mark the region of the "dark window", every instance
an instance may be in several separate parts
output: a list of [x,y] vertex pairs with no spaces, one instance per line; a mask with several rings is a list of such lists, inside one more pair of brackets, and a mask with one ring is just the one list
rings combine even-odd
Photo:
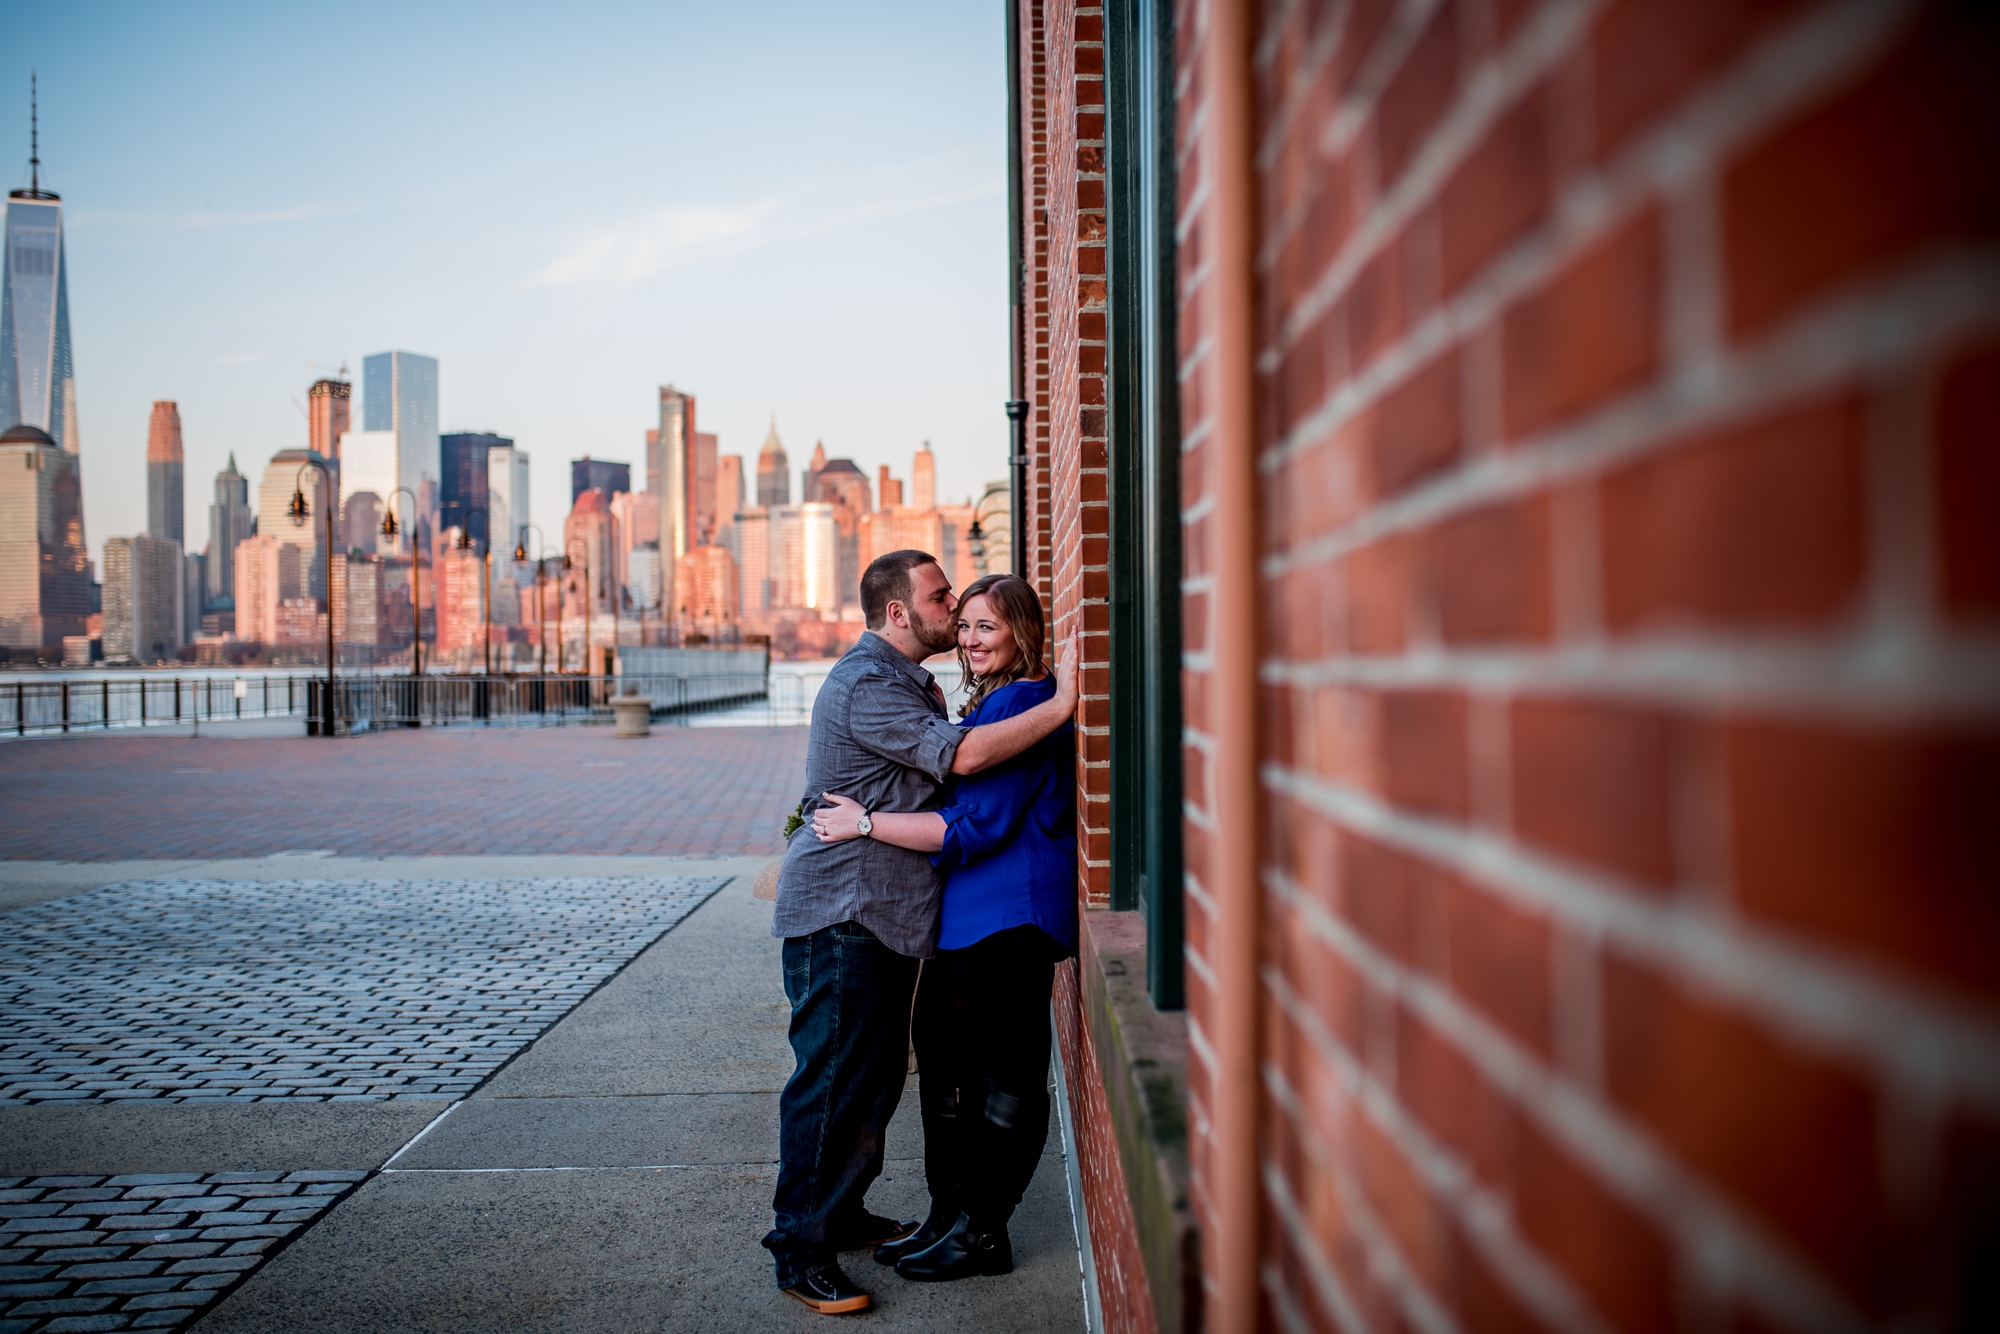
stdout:
[[1183,1001],[1182,928],[1180,646],[1180,453],[1175,316],[1173,113],[1171,8],[1166,0],[1112,0],[1105,6],[1110,418],[1109,476],[1112,744],[1112,907],[1142,910],[1148,926],[1148,986],[1158,1009],[1179,1009]]

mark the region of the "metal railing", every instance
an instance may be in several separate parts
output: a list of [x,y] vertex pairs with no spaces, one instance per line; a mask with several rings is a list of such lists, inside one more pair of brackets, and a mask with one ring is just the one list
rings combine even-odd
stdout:
[[[369,676],[336,678],[335,733],[342,735],[384,727],[471,724],[530,726],[610,720],[612,696],[629,685],[649,699],[656,717],[765,699],[768,685],[761,672],[681,676]],[[146,675],[125,679],[39,681],[24,677],[0,683],[0,735],[20,736],[289,717],[303,718],[308,736],[321,734],[326,680],[316,676],[170,677]]]
[[0,680],[0,734],[23,735],[179,724],[200,721],[286,717],[300,714],[306,705],[308,676],[264,676],[239,678],[245,693],[236,695],[237,681],[207,677],[188,678],[141,675],[128,679],[80,680]]
[[[767,684],[761,672],[688,676],[454,676],[342,678],[335,681],[335,734],[343,735],[395,727],[467,725],[536,726],[610,720],[612,697],[629,687],[650,700],[652,714],[659,716],[733,705],[766,697]],[[325,681],[317,680],[307,684],[306,715],[308,735],[323,734]]]

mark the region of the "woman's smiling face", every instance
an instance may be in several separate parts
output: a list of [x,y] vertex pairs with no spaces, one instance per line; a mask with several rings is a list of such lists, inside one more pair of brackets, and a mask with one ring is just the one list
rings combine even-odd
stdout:
[[987,598],[982,595],[970,599],[959,607],[958,639],[975,676],[984,677],[1004,670],[1013,663],[1018,651],[1012,632],[1005,620],[996,615]]

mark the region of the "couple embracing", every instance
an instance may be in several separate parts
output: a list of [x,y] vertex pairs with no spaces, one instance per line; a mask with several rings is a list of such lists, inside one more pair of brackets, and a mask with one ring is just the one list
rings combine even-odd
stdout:
[[[867,1248],[906,1279],[929,1282],[1008,1272],[1013,1262],[1006,1225],[1028,1184],[1047,1138],[1052,970],[1076,945],[1073,716],[1077,693],[1075,637],[1053,672],[1045,659],[1043,606],[1031,587],[1011,574],[980,578],[957,599],[934,556],[905,549],[875,559],[860,584],[867,633],[831,670],[815,701],[807,760],[807,794],[779,876],[773,933],[781,938],[795,1072],[783,1091],[775,1226],[762,1243],[774,1253],[779,1289],[822,1314],[861,1311],[871,1299],[839,1266],[840,1252]],[[922,1224],[872,1214],[863,1197],[884,1166],[884,1134],[902,1093],[914,1043],[931,1210]],[[955,647],[973,693],[956,724],[924,659]]]

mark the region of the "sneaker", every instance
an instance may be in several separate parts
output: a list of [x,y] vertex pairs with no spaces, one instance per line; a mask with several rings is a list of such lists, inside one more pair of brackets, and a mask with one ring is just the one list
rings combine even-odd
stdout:
[[870,1295],[858,1287],[835,1263],[812,1270],[781,1291],[816,1312],[823,1314],[840,1314],[864,1310],[872,1304]]

